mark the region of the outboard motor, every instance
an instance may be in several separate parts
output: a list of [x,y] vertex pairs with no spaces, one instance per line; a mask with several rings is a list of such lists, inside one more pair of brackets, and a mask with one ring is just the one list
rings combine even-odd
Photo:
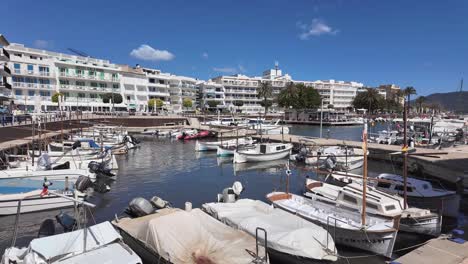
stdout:
[[324,163],[325,170],[326,169],[331,171],[336,167],[337,161],[336,156],[333,154],[329,155],[328,155]]
[[53,220],[51,219],[45,219],[41,224],[38,234],[37,238],[45,237],[55,235],[55,225]]
[[106,164],[103,162],[90,161],[88,165],[89,170],[94,173],[109,176],[114,176],[116,175],[111,172],[111,169],[107,168]]
[[238,181],[235,181],[232,187],[225,188],[221,194],[218,194],[217,201],[219,202],[228,203],[232,203],[236,202],[239,198],[240,195],[244,189],[243,188],[242,184]]
[[81,142],[77,140],[77,141],[74,142],[72,146],[72,150],[74,150],[81,147]]
[[93,184],[90,178],[86,176],[82,175],[80,176],[79,176],[75,183],[75,189],[81,192],[83,192],[87,190],[88,188],[93,186]]
[[65,232],[69,232],[77,229],[77,223],[76,219],[69,215],[69,214],[62,212],[56,216],[56,219],[59,224],[63,227],[64,231]]
[[128,208],[126,209],[126,213],[134,217],[139,217],[148,215],[154,213],[155,210],[151,202],[142,197],[137,197],[130,201]]

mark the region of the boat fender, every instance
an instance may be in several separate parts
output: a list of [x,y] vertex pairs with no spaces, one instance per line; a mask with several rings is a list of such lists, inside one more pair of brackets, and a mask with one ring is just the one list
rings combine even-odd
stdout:
[[62,212],[60,214],[56,215],[56,219],[59,224],[63,227],[64,231],[65,232],[69,232],[75,230],[76,230],[77,225],[77,221],[73,217],[66,213]]

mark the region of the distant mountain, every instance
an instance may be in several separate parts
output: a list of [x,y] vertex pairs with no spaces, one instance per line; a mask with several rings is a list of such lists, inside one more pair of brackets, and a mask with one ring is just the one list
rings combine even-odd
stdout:
[[[443,110],[448,110],[458,112],[468,113],[468,90],[463,92],[437,93],[426,96],[426,100],[425,104],[437,103],[441,106]],[[412,105],[416,101],[412,100]]]

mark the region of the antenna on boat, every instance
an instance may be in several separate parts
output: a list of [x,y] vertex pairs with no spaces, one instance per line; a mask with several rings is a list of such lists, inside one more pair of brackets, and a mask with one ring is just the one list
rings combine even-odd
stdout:
[[362,146],[364,158],[363,169],[363,187],[362,194],[363,192],[362,203],[362,209],[361,222],[363,226],[366,224],[366,201],[367,181],[367,172],[368,174],[367,167],[367,122],[365,122],[364,125],[363,134],[362,136],[363,140],[363,144]]
[[404,131],[403,146],[402,150],[403,154],[403,170],[404,186],[403,190],[404,194],[404,208],[406,211],[407,207],[407,160],[408,154],[407,133],[407,113],[408,103],[406,99],[405,98],[404,106],[403,119]]

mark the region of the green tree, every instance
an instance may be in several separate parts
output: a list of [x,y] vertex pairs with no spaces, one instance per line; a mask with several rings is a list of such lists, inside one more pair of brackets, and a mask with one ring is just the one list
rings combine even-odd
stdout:
[[187,108],[191,108],[193,105],[193,103],[191,99],[189,98],[184,98],[182,104],[183,107]]
[[111,99],[113,104],[119,104],[123,102],[123,99],[121,94],[117,93],[104,93],[106,94],[102,94],[101,97],[104,103],[110,103]]
[[296,109],[313,109],[318,108],[321,102],[321,98],[319,93],[312,87],[308,87],[303,84],[296,84],[296,103],[293,107]]
[[415,95],[416,93],[416,89],[414,87],[410,86],[406,88],[405,87],[404,93],[407,98],[407,102],[408,108],[411,106],[409,105],[411,101],[411,95]]
[[207,103],[210,109],[211,108],[217,108],[217,106],[221,103],[217,101],[208,101]]
[[297,102],[297,92],[296,85],[292,82],[291,82],[287,84],[286,88],[280,91],[277,98],[277,102],[280,107],[287,108],[291,108],[295,106]]
[[271,107],[272,103],[271,99],[273,95],[273,90],[270,82],[261,82],[260,85],[257,90],[257,97],[262,100],[261,101],[260,103],[265,110],[265,117],[267,113],[269,107]]
[[420,113],[422,113],[423,109],[423,105],[426,101],[427,100],[425,96],[419,96],[415,101],[415,102],[418,107],[419,114]]
[[385,101],[382,95],[380,95],[376,89],[370,88],[365,88],[365,91],[361,92],[358,92],[358,93],[354,99],[352,104],[354,108],[361,109],[366,109],[371,113],[376,111],[376,110],[385,108]]
[[63,94],[59,92],[57,92],[53,94],[51,98],[52,102],[57,103],[59,103],[59,97],[62,96],[63,96]]
[[164,103],[161,99],[157,98],[151,98],[153,99],[149,99],[147,103],[149,109],[154,112],[156,110],[159,108],[163,108],[161,107],[165,104]]

